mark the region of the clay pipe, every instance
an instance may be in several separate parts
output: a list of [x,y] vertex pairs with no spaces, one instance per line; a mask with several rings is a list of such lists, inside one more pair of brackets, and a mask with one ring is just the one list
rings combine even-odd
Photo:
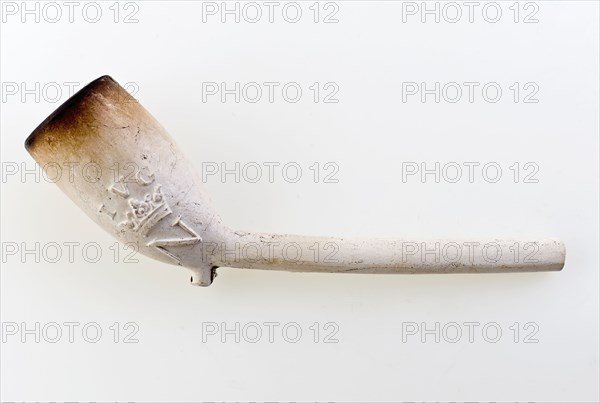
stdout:
[[566,249],[561,241],[553,239],[506,240],[424,240],[398,239],[394,240],[356,239],[242,232],[231,229],[222,223],[204,192],[199,178],[166,130],[110,76],[103,76],[90,83],[70,98],[37,127],[27,139],[24,146],[43,169],[57,165],[70,167],[70,175],[62,175],[56,183],[91,219],[122,242],[137,244],[140,252],[155,259],[191,269],[191,284],[204,286],[211,285],[217,267],[228,267],[305,272],[368,273],[500,273],[562,270]]

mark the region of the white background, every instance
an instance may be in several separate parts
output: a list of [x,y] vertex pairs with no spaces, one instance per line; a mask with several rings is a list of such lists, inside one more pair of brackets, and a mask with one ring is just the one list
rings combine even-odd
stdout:
[[[54,24],[55,11],[38,2],[39,16],[4,13],[1,31],[2,244],[1,297],[1,400],[158,401],[248,400],[431,401],[435,400],[554,401],[599,401],[598,120],[598,2],[540,1],[527,9],[521,2],[518,23],[510,2],[499,2],[503,14],[496,24],[482,17],[483,1],[469,23],[466,6],[458,23],[404,14],[402,2],[337,2],[336,23],[321,22],[334,8],[320,4],[320,22],[315,23],[311,3],[301,3],[302,16],[298,24],[285,21],[280,4],[269,24],[266,5],[259,23],[204,15],[201,1],[120,3],[116,24],[113,3],[102,3],[100,21],[91,24],[81,14],[86,2],[80,3],[69,23],[68,8],[58,1],[63,17]],[[124,248],[114,263],[114,240],[91,221],[51,182],[20,173],[35,166],[22,144],[28,134],[69,96],[66,81],[82,85],[106,73],[135,91],[135,96],[169,131],[200,172],[204,162],[234,163],[296,162],[304,169],[301,181],[289,184],[279,172],[272,183],[209,177],[205,185],[225,223],[239,229],[304,234],[396,238],[489,238],[558,237],[567,244],[567,261],[563,272],[495,275],[401,276],[303,274],[222,269],[211,288],[190,287],[188,271],[135,256],[139,263],[126,263]],[[203,82],[246,83],[295,82],[304,90],[299,103],[287,102],[278,91],[272,104],[264,93],[259,103],[202,96]],[[405,162],[434,163],[495,162],[503,169],[499,182],[489,183],[478,170],[471,184],[465,171],[458,183],[413,176],[401,179]],[[404,83],[480,82],[472,103],[465,92],[457,103],[412,96],[402,101]],[[251,323],[278,322],[272,344],[265,333],[258,342],[202,332],[210,321],[231,329]],[[338,103],[314,102],[311,84],[336,83]],[[314,182],[311,164],[336,163],[338,183]],[[34,249],[38,241],[41,249],[53,241],[63,246],[60,262],[20,252],[25,248]],[[64,333],[57,343],[50,342],[54,334],[22,335],[23,328],[34,329],[58,322]],[[515,104],[511,85],[537,84],[536,103],[525,103],[523,88]],[[411,322],[432,329],[439,324],[441,337],[403,334]],[[496,104],[483,99],[480,88],[490,81],[504,90]],[[81,247],[94,241],[102,248],[99,263],[86,262]],[[98,343],[83,339],[81,327],[90,323],[103,329]],[[303,330],[295,344],[282,337],[282,325],[291,324]],[[523,165],[529,161],[539,168],[534,183],[525,183]],[[486,323],[503,331],[495,344],[481,334]],[[441,330],[456,323],[464,330],[457,343]],[[136,324],[135,343],[124,343],[127,322]],[[79,322],[71,344],[64,322]],[[70,264],[66,242],[81,243]],[[464,322],[479,322],[471,343]],[[536,23],[524,23],[523,18],[537,8]],[[519,162],[522,175],[515,184],[513,163]],[[117,321],[121,328],[115,344],[111,327]],[[122,22],[134,10],[137,23]],[[20,249],[15,255],[5,253],[15,243]],[[323,343],[333,328],[335,343]],[[8,333],[11,323],[19,326],[16,336]],[[315,343],[313,323],[321,329]],[[22,95],[21,84],[34,92]]]

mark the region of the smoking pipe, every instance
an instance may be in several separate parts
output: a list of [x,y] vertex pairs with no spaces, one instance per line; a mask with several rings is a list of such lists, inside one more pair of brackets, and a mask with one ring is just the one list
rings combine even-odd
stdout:
[[191,284],[205,286],[212,284],[218,267],[227,267],[305,272],[366,273],[494,273],[562,270],[566,249],[561,241],[553,239],[523,240],[402,240],[354,239],[277,234],[251,233],[233,230],[223,224],[213,209],[197,175],[165,129],[110,76],[102,76],[78,91],[39,125],[26,140],[25,147],[43,169],[51,169],[57,165],[71,167],[70,175],[62,175],[56,183],[91,219],[123,243],[135,243],[141,253],[158,260],[191,269]]

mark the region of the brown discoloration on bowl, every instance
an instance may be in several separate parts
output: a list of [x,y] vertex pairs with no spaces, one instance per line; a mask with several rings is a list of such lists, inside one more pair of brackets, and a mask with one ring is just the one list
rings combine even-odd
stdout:
[[26,149],[30,152],[36,152],[40,147],[40,143],[45,141],[49,146],[55,149],[54,144],[57,139],[53,136],[57,133],[63,134],[60,140],[64,142],[74,140],[73,129],[84,117],[83,112],[88,112],[90,100],[94,93],[106,94],[117,93],[119,86],[110,76],[106,75],[93,81],[80,90],[65,102],[44,120],[28,137],[25,142]]
[[137,103],[131,101],[131,96],[115,81],[108,75],[99,78],[87,85],[71,97],[43,121],[31,134],[26,140],[25,147],[40,164],[56,161],[67,161],[63,157],[71,157],[79,153],[95,155],[99,152],[104,152],[103,147],[113,143],[113,132],[108,138],[100,136],[99,126],[111,127],[116,130],[128,128],[132,123],[142,127],[147,121],[158,124],[146,110]]

